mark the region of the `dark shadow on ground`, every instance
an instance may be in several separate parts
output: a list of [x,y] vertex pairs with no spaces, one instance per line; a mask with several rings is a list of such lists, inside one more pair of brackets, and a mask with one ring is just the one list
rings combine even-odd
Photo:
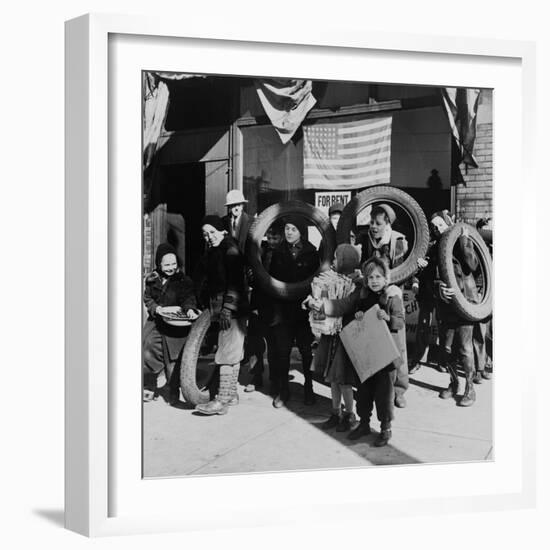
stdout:
[[60,509],[37,509],[32,511],[36,516],[40,517],[55,525],[59,527],[64,527],[64,510]]

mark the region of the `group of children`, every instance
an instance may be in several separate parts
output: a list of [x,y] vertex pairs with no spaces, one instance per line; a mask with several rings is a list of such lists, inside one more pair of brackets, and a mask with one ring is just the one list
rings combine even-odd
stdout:
[[[307,405],[315,402],[312,379],[314,373],[331,386],[332,414],[321,428],[347,432],[351,441],[371,433],[370,420],[375,406],[381,428],[374,445],[383,447],[390,440],[395,401],[395,384],[398,371],[407,361],[405,330],[405,313],[401,288],[391,283],[389,260],[378,253],[362,261],[360,249],[350,244],[341,244],[336,248],[333,268],[338,272],[351,277],[356,288],[347,298],[337,299],[305,297],[292,301],[275,299],[249,280],[253,290],[247,311],[248,323],[247,341],[242,352],[236,353],[230,365],[222,359],[218,370],[230,367],[234,388],[221,398],[214,388],[212,402],[197,408],[205,414],[226,414],[227,406],[238,402],[236,383],[241,361],[246,355],[252,377],[245,391],[253,391],[262,384],[264,355],[266,341],[273,406],[280,409],[290,397],[289,378],[290,352],[295,343],[301,352],[304,375],[304,400]],[[189,329],[170,327],[163,322],[162,312],[165,306],[179,306],[191,318],[197,315],[197,306],[210,307],[196,301],[196,285],[183,274],[174,251],[167,245],[160,245],[156,254],[157,269],[146,280],[144,301],[149,315],[144,331],[144,388],[150,397],[156,394],[156,377],[166,366],[168,395],[171,401],[179,399],[177,364]],[[377,318],[383,320],[394,338],[400,357],[361,383],[338,335],[321,337],[312,360],[313,336],[307,320],[307,311],[312,310],[333,317],[342,317],[344,326],[354,319],[361,319],[365,312],[377,305]],[[473,349],[472,344],[473,324],[460,320],[452,310],[450,303],[454,290],[439,282],[433,260],[419,259],[418,264],[425,281],[430,280],[431,295],[438,313],[442,360],[451,377],[450,387],[440,393],[441,398],[455,396],[458,390],[458,376],[451,360],[454,343],[466,375],[466,390],[459,404],[467,407],[476,400],[472,384]],[[313,274],[319,264],[317,252],[307,239],[307,226],[294,216],[275,223],[268,231],[262,257],[264,267],[275,278],[289,282],[300,281]],[[466,234],[458,239],[464,254],[457,260],[456,273],[460,281],[469,280],[476,268]],[[439,211],[430,218],[436,241],[452,224],[451,217]],[[214,237],[230,244],[232,239],[217,221],[209,219],[203,226],[203,232],[213,230]],[[219,313],[220,333],[229,328],[236,309],[226,304]],[[242,273],[220,276],[217,264],[211,262],[215,277],[238,280]],[[207,241],[210,248],[218,246],[211,235]],[[232,246],[233,266],[236,255],[243,254]],[[354,386],[357,412],[359,423],[354,416]],[[242,277],[246,272],[244,257]],[[215,292],[227,292],[221,288]]]

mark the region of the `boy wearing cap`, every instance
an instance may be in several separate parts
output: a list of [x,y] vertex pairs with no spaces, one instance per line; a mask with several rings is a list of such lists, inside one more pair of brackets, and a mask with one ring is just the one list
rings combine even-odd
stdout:
[[241,191],[237,189],[232,189],[227,193],[225,206],[228,208],[228,214],[222,218],[225,230],[232,237],[237,241],[240,251],[244,254],[245,245],[250,224],[250,220],[248,215],[244,210],[244,205],[248,202]]
[[[272,381],[273,405],[276,409],[282,407],[290,397],[289,379],[290,359],[293,343],[295,342],[301,354],[304,378],[304,403],[311,406],[316,402],[313,391],[311,366],[312,356],[311,345],[314,338],[308,321],[308,313],[300,306],[307,293],[307,289],[305,294],[294,300],[273,299],[273,319],[269,330],[268,351]],[[285,217],[284,236],[283,242],[273,253],[269,273],[277,280],[290,283],[302,281],[313,275],[319,266],[319,257],[316,249],[307,239],[307,225],[301,217],[289,215]]]
[[344,204],[340,202],[336,202],[330,207],[328,212],[330,221],[335,231],[336,230],[340,218],[344,209]]

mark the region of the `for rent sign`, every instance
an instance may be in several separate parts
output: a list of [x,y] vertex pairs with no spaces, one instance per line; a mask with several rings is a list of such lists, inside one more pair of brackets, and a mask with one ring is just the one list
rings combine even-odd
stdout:
[[315,192],[315,207],[321,210],[328,215],[329,208],[334,204],[339,202],[345,205],[351,200],[351,191],[325,191],[321,192]]

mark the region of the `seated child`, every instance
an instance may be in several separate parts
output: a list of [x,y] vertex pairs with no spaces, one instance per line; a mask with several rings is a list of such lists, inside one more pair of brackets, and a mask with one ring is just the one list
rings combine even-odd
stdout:
[[194,310],[196,303],[192,279],[184,275],[180,268],[175,249],[169,243],[163,243],[158,246],[155,257],[156,269],[145,278],[144,302],[148,313],[148,317],[143,330],[143,359],[144,402],[157,398],[157,378],[159,373],[166,369],[166,387],[168,391],[167,399],[171,404],[179,402],[179,374],[174,367],[180,358],[190,327],[175,327],[164,322],[161,315],[164,307],[171,306],[178,306],[191,318],[198,316]]
[[391,423],[394,417],[394,384],[396,376],[396,367],[402,364],[405,356],[405,315],[401,289],[394,285],[390,285],[389,268],[386,260],[373,256],[362,265],[363,279],[363,286],[355,290],[350,297],[340,300],[324,300],[322,308],[327,316],[342,316],[355,311],[355,317],[360,320],[364,313],[376,304],[380,306],[378,318],[386,321],[400,351],[401,358],[388,365],[363,382],[357,389],[357,412],[360,419],[359,425],[348,434],[348,439],[355,440],[370,433],[370,419],[375,403],[378,418],[381,423],[381,431],[374,445],[380,447],[387,444],[391,437]]

